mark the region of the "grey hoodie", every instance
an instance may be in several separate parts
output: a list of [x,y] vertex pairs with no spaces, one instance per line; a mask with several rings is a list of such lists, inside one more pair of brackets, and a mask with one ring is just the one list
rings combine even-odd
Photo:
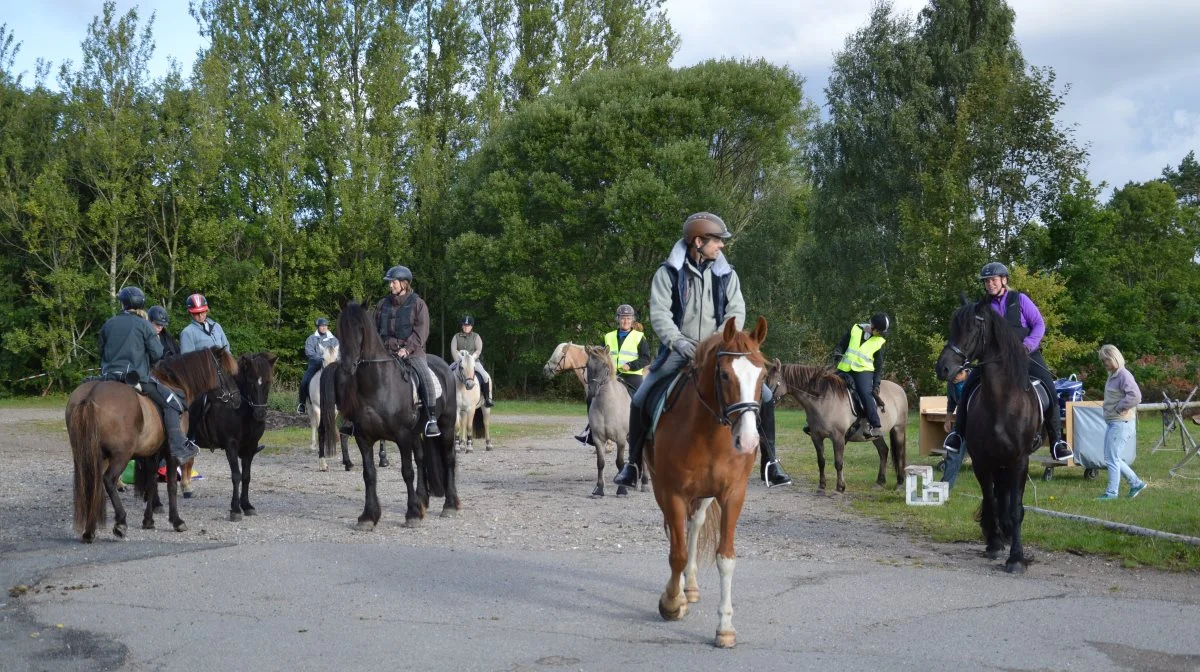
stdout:
[[[702,271],[686,261],[687,248],[681,238],[673,248],[667,260],[659,267],[652,279],[650,299],[650,313],[651,325],[663,346],[669,348],[678,337],[684,336],[698,342],[715,333],[722,325],[716,324],[712,290],[714,276],[731,275],[726,291],[727,300],[725,317],[735,317],[737,329],[743,329],[745,320],[745,304],[737,274],[721,252],[713,262],[705,264]],[[668,267],[686,275],[687,289],[681,326],[676,326],[671,310],[673,289],[671,273]]]

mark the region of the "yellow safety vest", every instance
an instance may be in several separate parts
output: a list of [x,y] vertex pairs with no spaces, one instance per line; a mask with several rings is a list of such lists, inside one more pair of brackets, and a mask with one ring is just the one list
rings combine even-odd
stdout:
[[629,332],[619,348],[618,343],[618,330],[605,334],[605,343],[609,350],[619,374],[626,375],[643,375],[643,369],[624,371],[619,368],[623,365],[632,362],[638,358],[638,347],[645,336],[642,332],[635,329]]
[[874,335],[862,343],[863,329],[861,325],[855,324],[850,331],[850,339],[848,347],[837,367],[838,370],[846,372],[855,372],[874,371],[873,357],[887,341],[882,336]]

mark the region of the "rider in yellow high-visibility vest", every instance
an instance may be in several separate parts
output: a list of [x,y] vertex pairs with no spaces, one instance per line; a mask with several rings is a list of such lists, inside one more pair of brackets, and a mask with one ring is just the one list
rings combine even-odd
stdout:
[[[604,340],[611,355],[618,374],[618,379],[629,388],[631,396],[640,386],[643,379],[644,369],[651,361],[649,344],[640,328],[634,328],[636,313],[632,305],[622,304],[615,310],[618,328],[606,334]],[[586,445],[591,445],[590,426],[586,426],[575,438]],[[590,409],[590,396],[587,401]]]
[[838,360],[837,369],[852,382],[856,394],[867,414],[870,427],[864,435],[870,438],[881,436],[881,422],[876,401],[879,394],[883,364],[882,348],[886,340],[883,336],[890,328],[890,320],[885,313],[874,314],[869,323],[856,324],[852,326],[835,351],[835,356]]

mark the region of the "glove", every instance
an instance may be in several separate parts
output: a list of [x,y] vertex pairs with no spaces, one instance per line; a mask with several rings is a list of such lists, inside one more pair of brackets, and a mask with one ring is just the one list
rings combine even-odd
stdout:
[[398,351],[402,346],[402,342],[398,339],[393,337],[389,337],[385,342],[385,346],[389,352],[394,353]]
[[695,356],[696,343],[687,337],[681,336],[674,340],[671,347],[680,355],[687,359],[691,359]]

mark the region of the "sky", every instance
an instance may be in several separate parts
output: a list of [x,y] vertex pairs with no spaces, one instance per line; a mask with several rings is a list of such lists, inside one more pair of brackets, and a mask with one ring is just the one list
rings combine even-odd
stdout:
[[[1088,174],[1094,183],[1106,182],[1109,188],[1157,178],[1166,166],[1176,166],[1188,151],[1200,149],[1200,40],[1195,36],[1200,23],[1200,0],[1008,0],[1016,15],[1015,35],[1029,64],[1054,68],[1059,86],[1070,85],[1060,117],[1089,153]],[[790,67],[806,78],[806,95],[820,105],[835,53],[843,48],[846,38],[867,22],[872,0],[666,0],[666,11],[682,43],[673,65],[684,66],[717,57],[758,58]],[[14,68],[31,80],[37,57],[53,62],[54,70],[65,60],[80,61],[80,46],[92,17],[101,11],[103,0],[2,0],[0,18],[23,44]],[[172,58],[188,73],[202,43],[184,0],[117,0],[119,14],[136,5],[143,20],[155,13],[154,36],[157,47],[151,65],[151,76],[164,75]],[[895,9],[917,14],[925,0],[894,0]]]

